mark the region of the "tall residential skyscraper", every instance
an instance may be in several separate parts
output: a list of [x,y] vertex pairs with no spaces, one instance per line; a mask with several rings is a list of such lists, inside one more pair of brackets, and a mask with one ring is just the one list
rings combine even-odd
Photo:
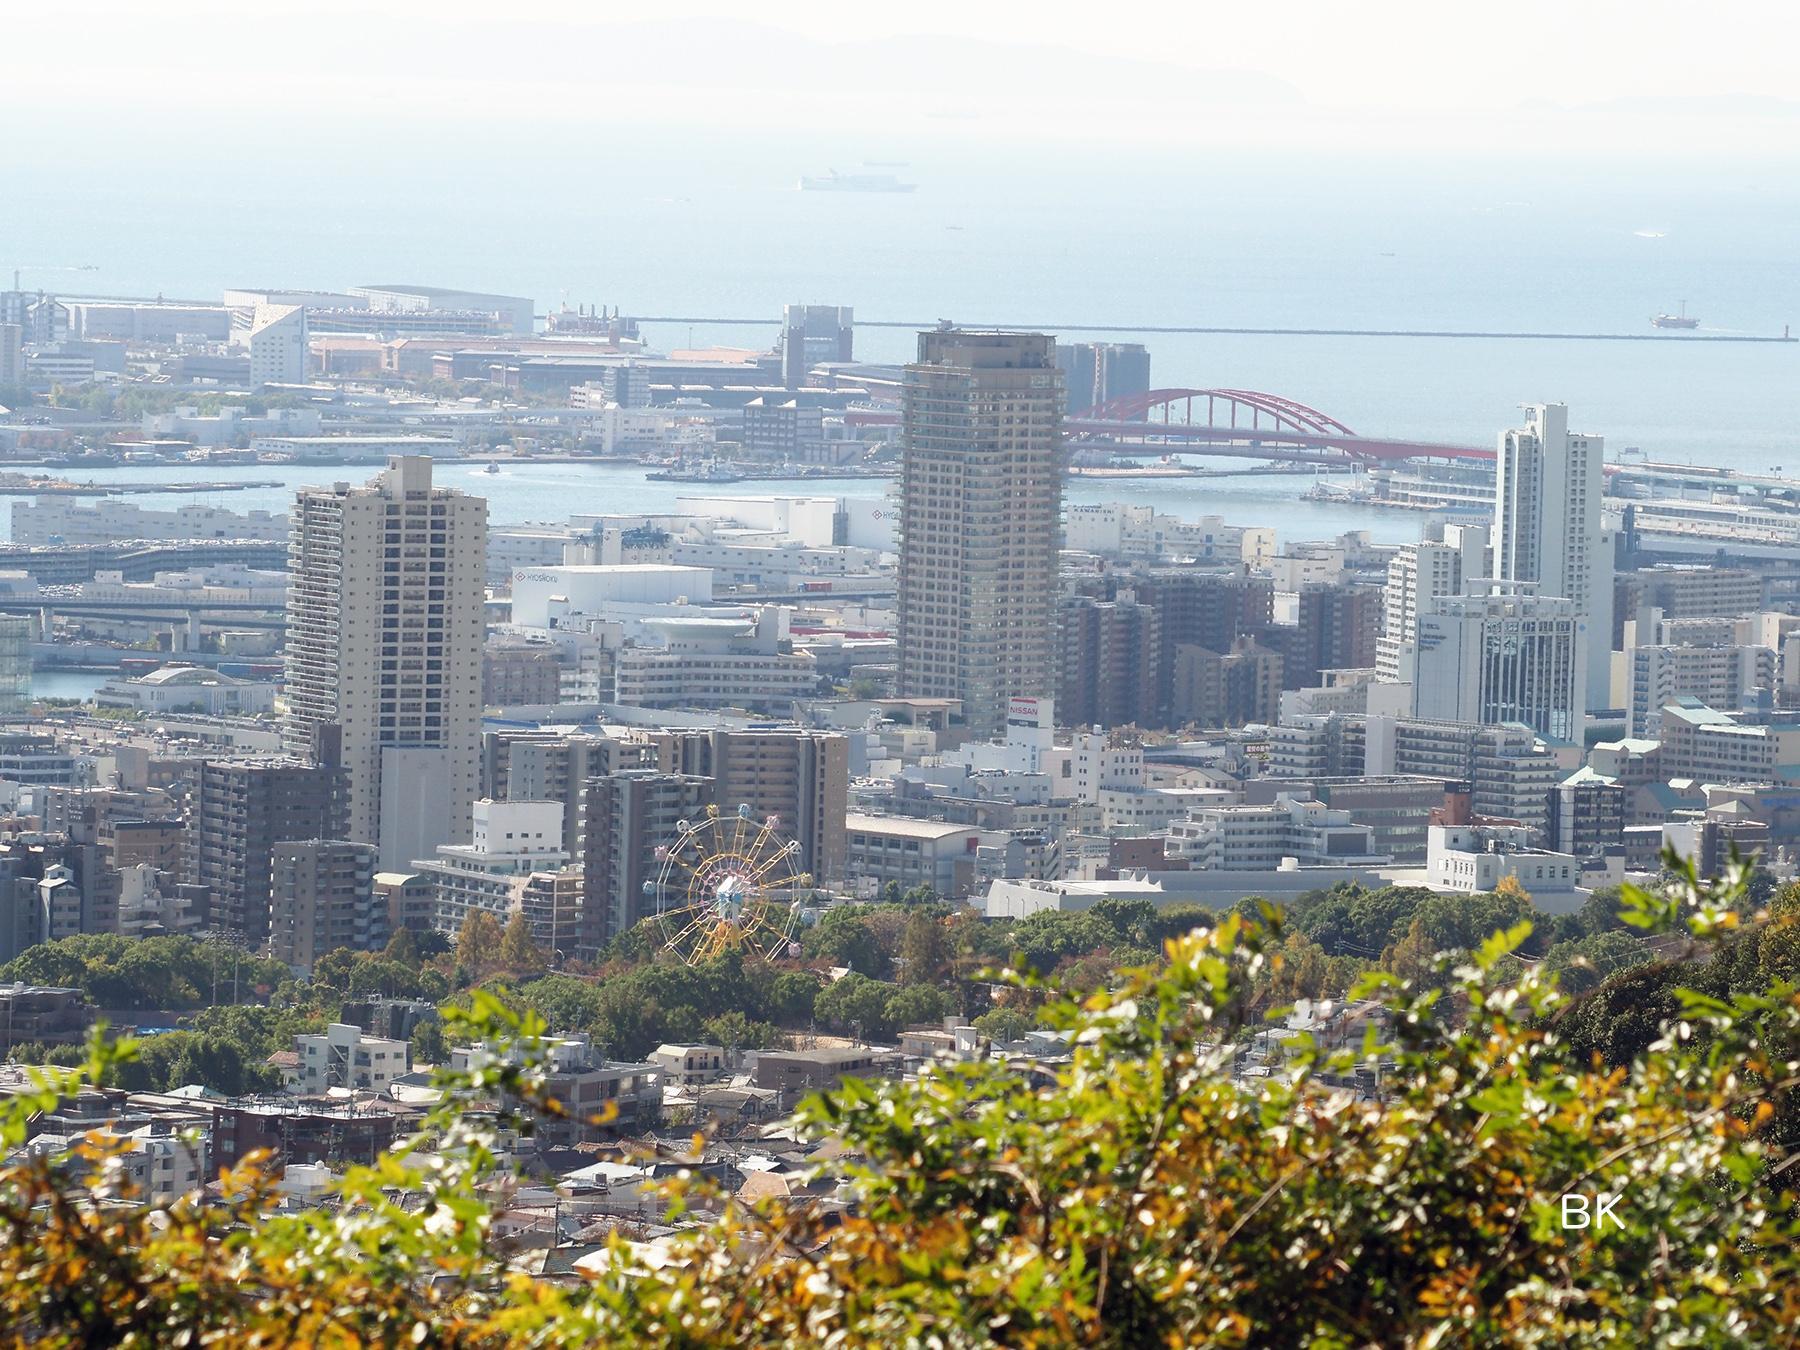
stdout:
[[361,488],[342,483],[298,492],[290,539],[285,742],[289,751],[340,764],[348,775],[348,837],[377,844],[382,871],[407,870],[415,859],[430,857],[439,844],[468,842],[479,771],[480,696],[487,506],[485,500],[433,486],[431,460],[411,456],[391,458],[388,469]]
[[1578,618],[1579,639],[1586,650],[1583,711],[1609,706],[1613,566],[1602,524],[1603,439],[1569,432],[1566,404],[1527,405],[1524,426],[1499,435],[1492,561],[1496,580],[1535,583],[1538,595],[1569,599]]
[[1064,397],[1051,336],[1037,334],[941,329],[920,334],[918,361],[904,369],[898,594],[898,691],[901,696],[960,699],[968,727],[976,736],[998,736],[1005,726],[1008,699],[1020,695],[1053,695],[1056,680],[1054,630],[1061,528],[1061,416]]
[[1377,644],[1375,665],[1378,679],[1387,683],[1412,681],[1419,614],[1427,612],[1440,597],[1459,595],[1485,573],[1486,530],[1467,525],[1439,525],[1433,528],[1437,538],[1428,537],[1415,544],[1402,546],[1388,564],[1383,605],[1383,630]]

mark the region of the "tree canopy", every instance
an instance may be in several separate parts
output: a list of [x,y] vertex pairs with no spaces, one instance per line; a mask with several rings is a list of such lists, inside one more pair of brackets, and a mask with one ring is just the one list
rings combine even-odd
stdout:
[[[279,1212],[269,1177],[253,1162],[226,1177],[223,1204],[91,1204],[58,1157],[16,1157],[0,1175],[0,1324],[30,1344],[853,1346],[1135,1346],[1752,1345],[1790,1343],[1800,1311],[1800,1221],[1774,1117],[1800,1075],[1800,988],[1783,976],[1749,992],[1674,991],[1650,1043],[1608,1065],[1563,1029],[1598,999],[1569,1000],[1523,922],[1413,979],[1382,970],[1357,990],[1367,1038],[1338,1050],[1288,1034],[1281,1073],[1241,1073],[1247,1034],[1266,1024],[1251,995],[1287,957],[1280,928],[1235,913],[1167,941],[1161,957],[1086,999],[1060,998],[1032,973],[1016,977],[1074,1049],[1031,1075],[995,1058],[944,1066],[905,1082],[853,1080],[802,1105],[796,1121],[808,1139],[833,1139],[853,1207],[740,1205],[679,1174],[668,1183],[698,1220],[661,1245],[610,1239],[604,1261],[580,1284],[542,1284],[517,1272],[489,1240],[492,1127],[465,1106],[500,1095],[554,1115],[541,1065],[543,1021],[480,992],[447,1013],[452,1036],[516,1040],[522,1052],[441,1076],[447,1094],[418,1143],[341,1179],[336,1206]],[[1792,947],[1784,914],[1740,914],[1742,877],[1623,897],[1624,922],[1645,932],[1675,927],[1751,981],[1752,959]],[[0,1114],[0,1146],[22,1140],[27,1119],[70,1089],[50,1072]],[[137,1051],[95,1038],[83,1074],[116,1078]],[[1379,1086],[1353,1092],[1343,1084],[1379,1065]],[[85,1175],[105,1175],[98,1142]]]

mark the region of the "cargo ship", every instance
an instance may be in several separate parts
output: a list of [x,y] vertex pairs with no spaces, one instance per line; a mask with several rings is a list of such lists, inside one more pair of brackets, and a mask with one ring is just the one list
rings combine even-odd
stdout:
[[823,176],[801,176],[797,187],[802,191],[864,192],[885,193],[909,193],[917,189],[915,184],[903,182],[892,173],[841,173],[834,169]]
[[1679,314],[1658,313],[1651,321],[1653,326],[1659,329],[1673,329],[1690,330],[1699,328],[1699,319],[1686,315],[1686,302],[1682,301]]

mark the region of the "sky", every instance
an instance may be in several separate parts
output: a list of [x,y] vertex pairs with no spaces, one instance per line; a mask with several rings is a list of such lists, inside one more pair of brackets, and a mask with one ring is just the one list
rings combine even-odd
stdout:
[[1,21],[11,50],[0,108],[49,133],[147,116],[211,114],[237,125],[280,129],[380,115],[394,125],[438,119],[508,125],[546,118],[582,124],[779,133],[818,130],[915,140],[979,137],[996,143],[1203,144],[1343,150],[1685,153],[1754,157],[1800,155],[1800,94],[1792,75],[1800,9],[1768,0],[1705,6],[1686,0],[1520,0],[1481,5],[1419,0],[1299,0],[1235,5],[1076,0],[923,0],[884,6],[785,0],[754,6],[715,0],[620,4],[605,0],[385,0],[157,0],[65,0],[18,9]]

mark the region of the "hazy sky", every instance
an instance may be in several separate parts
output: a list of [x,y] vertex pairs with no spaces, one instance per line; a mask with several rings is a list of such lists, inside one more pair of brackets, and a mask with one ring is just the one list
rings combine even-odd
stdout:
[[818,130],[909,138],[982,136],[999,140],[1284,145],[1330,148],[1609,149],[1787,154],[1800,150],[1800,97],[1793,75],[1800,20],[1793,5],[1766,0],[1708,6],[1689,0],[1517,0],[1482,7],[1431,0],[1284,0],[1224,5],[1078,0],[917,0],[883,6],[786,0],[754,6],[710,0],[621,5],[602,0],[385,0],[61,0],[6,15],[8,59],[0,106],[27,119],[58,116],[53,100],[74,98],[79,115],[213,112],[236,123],[284,125],[357,116],[586,119],[613,124]]

